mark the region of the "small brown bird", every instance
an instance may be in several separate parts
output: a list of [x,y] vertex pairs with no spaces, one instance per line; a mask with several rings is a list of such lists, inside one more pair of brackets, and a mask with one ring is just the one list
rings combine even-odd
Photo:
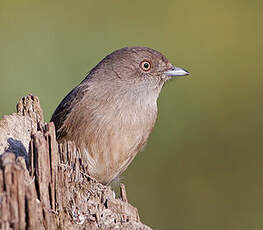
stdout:
[[81,83],[77,86],[64,98],[55,111],[51,119],[55,124],[58,142],[71,141],[75,143],[77,147],[87,160],[88,170],[89,174],[103,184],[109,184],[117,177],[124,172],[136,155],[146,143],[149,136],[155,124],[157,116],[157,100],[162,87],[166,81],[175,76],[183,76],[189,74],[187,71],[173,66],[164,55],[159,52],[149,48],[143,47],[128,47],[117,50],[105,57],[100,63],[95,66]]

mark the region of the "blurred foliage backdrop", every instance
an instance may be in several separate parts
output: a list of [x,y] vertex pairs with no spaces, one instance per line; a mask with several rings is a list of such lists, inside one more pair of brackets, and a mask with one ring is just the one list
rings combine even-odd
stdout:
[[70,1],[0,0],[0,115],[8,114],[15,111],[15,105],[19,98],[29,93],[39,96],[47,121],[62,98],[85,77],[86,73],[106,55],[118,48],[137,45],[152,47],[162,52],[176,65],[185,68],[191,72],[191,77],[170,81],[165,87],[159,99],[159,116],[157,125],[144,152],[140,153],[124,175],[124,181],[127,186],[129,201],[138,207],[142,221],[156,229],[231,230],[252,230],[263,229],[263,139],[263,76],[262,72],[263,52],[263,2],[259,0],[239,0],[217,1],[213,0],[139,1],[135,0],[95,1],[88,0]]

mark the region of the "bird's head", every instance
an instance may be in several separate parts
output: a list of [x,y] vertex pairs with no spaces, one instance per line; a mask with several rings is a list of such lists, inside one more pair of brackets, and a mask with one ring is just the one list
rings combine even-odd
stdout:
[[94,80],[97,80],[109,83],[110,85],[114,84],[122,87],[127,86],[132,90],[140,89],[147,88],[161,88],[166,81],[174,77],[188,75],[189,73],[184,69],[173,66],[165,56],[159,52],[150,48],[144,47],[127,47],[115,51],[107,56],[91,71],[92,75],[96,75]]

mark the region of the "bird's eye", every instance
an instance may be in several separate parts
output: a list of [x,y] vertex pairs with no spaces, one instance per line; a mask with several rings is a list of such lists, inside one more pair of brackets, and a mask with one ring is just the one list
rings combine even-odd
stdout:
[[148,61],[145,60],[141,62],[140,66],[143,71],[149,71],[151,68],[151,63]]

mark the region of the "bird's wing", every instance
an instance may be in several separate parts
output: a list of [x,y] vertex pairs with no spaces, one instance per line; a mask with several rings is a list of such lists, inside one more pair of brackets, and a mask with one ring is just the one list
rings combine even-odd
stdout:
[[82,99],[83,95],[83,94],[80,87],[79,86],[75,88],[61,101],[61,102],[56,109],[52,116],[51,121],[52,123],[53,121],[56,129],[57,138],[58,140],[64,138],[62,137],[66,136],[66,132],[63,128],[63,124],[67,117],[70,113],[72,109],[72,105],[76,104],[77,103]]

